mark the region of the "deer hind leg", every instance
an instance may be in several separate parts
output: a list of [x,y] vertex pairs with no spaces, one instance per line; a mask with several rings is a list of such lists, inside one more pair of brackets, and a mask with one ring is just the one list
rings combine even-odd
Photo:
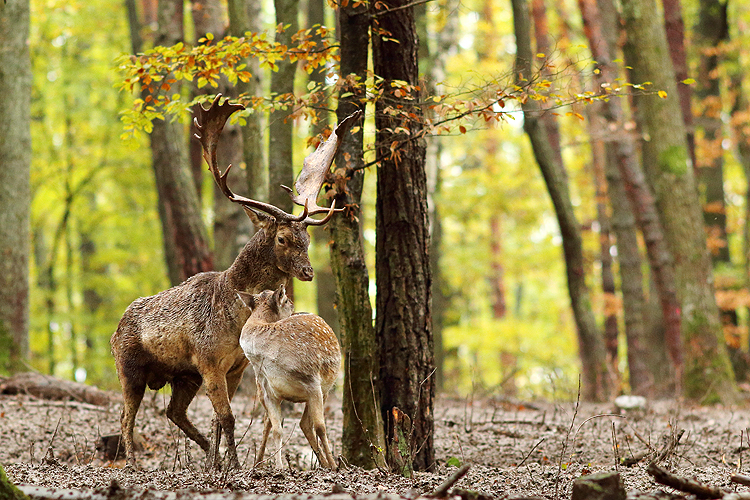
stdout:
[[137,413],[145,392],[146,384],[142,377],[134,376],[130,376],[124,373],[122,369],[118,369],[118,374],[122,388],[124,404],[121,415],[121,433],[125,448],[126,456],[126,463],[128,467],[136,468],[133,440],[134,424]]
[[262,445],[262,451],[265,452],[265,444],[270,430],[271,440],[271,449],[274,456],[275,466],[280,469],[283,469],[282,450],[281,400],[273,396],[267,380],[263,377],[258,377],[258,382],[262,384],[262,402],[266,411],[264,433]]
[[263,459],[265,454],[265,450],[271,428],[271,422],[268,416],[267,410],[263,419],[264,425],[264,429],[261,443],[259,447],[255,463],[256,466],[261,463]]
[[332,469],[336,468],[335,461],[332,454],[329,440],[328,440],[324,417],[324,399],[319,389],[317,393],[312,395],[306,404],[300,423],[300,427],[322,466]]
[[187,417],[187,409],[194,398],[202,382],[200,375],[198,375],[176,377],[172,382],[172,396],[166,412],[167,417],[179,428],[184,432],[186,436],[199,445],[204,452],[208,452],[209,448],[209,444],[208,440],[194,425]]
[[[213,406],[216,419],[220,425],[227,443],[227,449],[229,456],[229,462],[228,466],[231,468],[239,468],[239,463],[234,435],[235,421],[234,417],[232,413],[229,399],[226,375],[223,373],[214,373],[205,375],[204,380],[206,388],[206,392]],[[208,454],[208,465],[213,466],[218,465],[218,461],[214,459],[218,457],[220,440],[220,433],[212,440]]]

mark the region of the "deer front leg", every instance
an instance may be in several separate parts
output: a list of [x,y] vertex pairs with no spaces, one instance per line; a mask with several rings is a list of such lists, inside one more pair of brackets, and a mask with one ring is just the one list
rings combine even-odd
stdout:
[[[220,425],[227,443],[227,449],[229,456],[228,468],[239,468],[239,463],[234,435],[235,420],[231,410],[228,392],[226,376],[222,373],[215,373],[204,376],[204,381],[206,388],[207,395],[213,405],[216,421]],[[208,465],[213,467],[219,464],[215,459],[219,453],[220,434],[217,434],[212,442],[208,451]]]
[[[220,463],[219,450],[221,440],[222,428],[221,424],[216,414],[212,420],[211,448],[212,454],[208,460],[209,469]],[[245,369],[249,363],[248,359],[243,358],[226,376],[228,396],[230,403],[242,379]]]
[[263,405],[266,410],[266,420],[262,445],[264,450],[267,437],[268,437],[268,429],[270,429],[271,439],[271,451],[274,455],[275,466],[279,469],[283,469],[283,464],[281,448],[282,448],[281,405],[281,400],[272,396],[272,392],[268,386],[268,382],[264,377],[262,381],[263,387],[262,393],[263,397]]

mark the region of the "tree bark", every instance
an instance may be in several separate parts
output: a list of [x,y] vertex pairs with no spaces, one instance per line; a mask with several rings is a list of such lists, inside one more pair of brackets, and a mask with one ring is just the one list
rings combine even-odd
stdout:
[[604,343],[608,368],[613,388],[619,388],[621,384],[621,379],[618,360],[619,337],[618,312],[616,305],[616,288],[613,270],[613,258],[611,254],[612,242],[612,226],[610,217],[607,211],[607,200],[608,194],[606,176],[606,164],[609,159],[606,150],[606,145],[602,137],[596,137],[604,121],[599,119],[602,103],[594,103],[587,109],[588,129],[591,140],[592,160],[596,202],[597,220],[599,224],[599,231],[601,274],[601,282],[604,299]]
[[[333,329],[337,338],[341,338],[337,310],[335,306],[336,298],[336,281],[331,266],[330,259],[325,259],[316,266],[315,271],[317,312]],[[314,32],[318,27],[325,24],[325,0],[307,0],[307,18],[306,22],[307,28],[313,30],[312,38],[317,44],[322,41],[321,37]],[[311,133],[317,135],[327,128],[329,121],[329,114],[327,110],[329,103],[323,94],[316,104],[321,109],[316,111],[317,122],[311,123]],[[326,252],[329,240],[327,228],[315,228],[311,234],[311,240],[317,255]],[[323,86],[329,69],[325,67],[315,69],[309,76],[309,81],[314,84]],[[365,47],[365,58],[367,53],[367,47]]]
[[[388,114],[385,109],[391,106],[421,118],[421,109],[414,104],[420,99],[415,87],[395,88],[390,84],[400,81],[412,86],[418,85],[417,40],[413,7],[408,0],[385,0],[374,13],[377,30],[373,28],[373,69],[383,80],[380,86],[384,93],[376,104],[376,153],[379,160],[376,209],[376,251],[377,307],[376,328],[379,348],[382,391],[381,414],[386,425],[388,439],[393,438],[392,408],[397,407],[411,418],[413,429],[410,441],[414,470],[431,470],[435,467],[433,401],[435,392],[433,340],[431,326],[431,272],[429,262],[429,235],[424,142],[418,138],[421,130],[420,119],[406,121]],[[399,127],[407,128],[409,134],[395,131]],[[399,146],[397,152],[390,152],[395,141]]]
[[[562,166],[557,159],[557,154],[548,140],[546,127],[538,118],[539,109],[531,99],[523,105],[524,117],[524,129],[530,139],[536,160],[541,170],[556,213],[561,233],[567,273],[568,290],[578,333],[579,354],[582,362],[582,397],[587,400],[603,400],[609,397],[610,388],[603,339],[597,328],[585,279],[584,261],[580,229],[573,210]],[[522,86],[531,79],[532,50],[531,46],[529,12],[526,0],[513,0],[514,29],[517,43],[516,74],[523,80],[516,83]]]
[[16,371],[21,369],[29,351],[29,296],[30,208],[31,199],[30,184],[31,142],[30,123],[31,67],[28,42],[30,18],[29,0],[13,0],[0,7],[0,91],[4,103],[0,108],[0,220],[0,371]]
[[636,117],[644,138],[642,145],[643,164],[648,180],[654,191],[666,238],[674,259],[677,291],[682,313],[682,343],[685,359],[684,379],[677,373],[678,384],[682,380],[683,395],[703,402],[732,401],[737,397],[731,368],[724,343],[715,297],[711,262],[707,251],[704,227],[693,171],[690,165],[684,129],[665,35],[654,0],[624,0],[623,13],[627,35],[625,49],[626,59],[632,68],[631,77],[633,82],[653,82],[654,88],[665,91],[667,95],[665,99],[655,95],[641,97],[637,100]]

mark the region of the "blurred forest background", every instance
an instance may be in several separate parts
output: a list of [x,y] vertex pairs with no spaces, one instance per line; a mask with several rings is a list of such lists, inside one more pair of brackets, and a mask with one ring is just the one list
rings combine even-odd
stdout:
[[[137,297],[155,294],[180,281],[167,264],[149,136],[136,126],[125,132],[122,117],[140,95],[122,90],[124,56],[158,45],[195,44],[208,31],[218,38],[228,33],[230,2],[178,2],[184,33],[166,38],[156,23],[157,0],[32,0],[30,5],[31,111],[30,307],[28,368],[116,390],[118,386],[108,342],[125,308]],[[607,185],[615,174],[604,166],[618,136],[636,128],[628,114],[639,101],[687,101],[686,123],[706,225],[705,236],[712,259],[713,277],[692,285],[710,290],[722,312],[721,351],[729,354],[737,381],[747,378],[749,304],[750,148],[746,99],[750,5],[741,1],[665,0],[657,5],[669,28],[682,25],[683,66],[661,68],[680,90],[671,93],[657,83],[635,80],[616,98],[626,115],[616,132],[600,120],[608,99],[587,99],[585,92],[604,88],[585,14],[593,2],[531,0],[533,60],[566,104],[557,108],[554,98],[536,101],[556,128],[564,180],[580,234],[587,300],[608,359],[611,393],[631,392],[622,266],[636,264],[644,300],[641,317],[646,339],[665,338],[665,323],[641,233],[627,243],[630,253],[617,244],[615,231],[634,222],[620,210],[628,198],[615,198]],[[427,173],[432,225],[433,327],[442,391],[455,395],[575,398],[581,365],[577,322],[572,310],[561,231],[553,204],[527,135],[520,100],[508,100],[502,120],[488,122],[471,112],[438,135],[427,137]],[[465,109],[472,107],[470,89],[515,89],[517,48],[510,0],[436,0],[414,4],[420,41],[420,75],[436,102],[464,100]],[[214,268],[225,269],[252,234],[249,221],[225,210],[229,203],[215,192],[213,180],[193,146],[193,171]],[[335,283],[330,272],[327,228],[312,228],[311,259],[317,275],[311,283],[294,282],[296,309],[318,312],[335,324]],[[361,223],[375,304],[375,166],[365,171]],[[326,25],[335,39],[336,11],[322,2],[303,0],[293,10],[299,28]],[[293,164],[298,172],[321,126],[300,113],[288,120],[293,126]],[[625,25],[615,21],[612,70],[621,83],[635,64],[620,52],[627,36]],[[273,1],[254,2],[256,30],[274,36],[277,20]],[[286,109],[260,110],[255,113],[265,150]],[[280,190],[272,179],[268,188],[232,181],[234,192],[261,198]],[[259,96],[272,96],[272,70],[255,67]],[[293,89],[302,96],[314,85],[305,71],[297,68]],[[211,9],[214,26],[208,30],[196,20]],[[317,110],[318,120],[335,123],[334,104],[329,112]],[[374,125],[367,114],[365,142],[374,142]],[[646,351],[658,352],[665,367],[666,350],[646,341]],[[248,171],[247,155],[230,161],[242,172]],[[258,164],[268,168],[269,152],[255,151]],[[188,142],[188,120],[174,122]],[[218,91],[193,85],[182,93]],[[669,46],[677,62],[679,44]]]

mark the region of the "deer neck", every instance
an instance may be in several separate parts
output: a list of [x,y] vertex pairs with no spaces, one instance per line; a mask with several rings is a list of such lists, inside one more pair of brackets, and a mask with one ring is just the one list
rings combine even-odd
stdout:
[[265,229],[260,229],[248,242],[239,254],[231,266],[224,272],[226,283],[235,289],[253,293],[258,293],[267,289],[276,289],[280,283],[288,283],[289,275],[278,268],[274,247],[274,235],[268,235]]

